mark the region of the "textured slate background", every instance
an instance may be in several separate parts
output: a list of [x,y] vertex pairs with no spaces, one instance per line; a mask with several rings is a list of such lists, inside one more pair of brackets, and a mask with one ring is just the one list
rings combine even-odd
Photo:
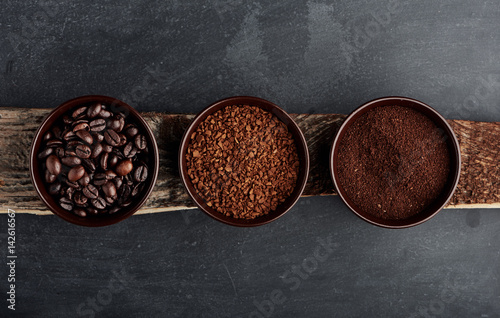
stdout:
[[[347,113],[367,100],[388,95],[410,96],[431,104],[447,118],[500,122],[500,7],[497,1],[406,1],[402,0],[366,1],[271,1],[249,2],[240,0],[194,1],[86,1],[62,3],[41,1],[2,1],[0,8],[0,106],[54,107],[68,99],[85,94],[104,94],[120,98],[142,111],[197,112],[212,102],[228,96],[247,94],[269,99],[290,112],[323,113]],[[285,216],[272,224],[252,229],[233,228],[214,221],[197,210],[133,217],[119,224],[96,230],[69,225],[55,216],[17,215],[17,315],[47,317],[446,317],[500,317],[500,210],[446,210],[419,227],[403,230],[387,230],[372,226],[355,217],[337,197],[303,199]],[[6,263],[7,215],[0,217],[0,255]],[[6,300],[7,266],[0,267],[0,289]],[[10,316],[6,301],[0,302],[0,316]],[[282,302],[269,305],[275,297]]]

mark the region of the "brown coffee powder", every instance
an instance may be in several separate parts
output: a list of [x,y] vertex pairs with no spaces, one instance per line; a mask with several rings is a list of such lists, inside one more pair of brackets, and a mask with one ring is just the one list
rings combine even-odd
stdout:
[[450,163],[449,153],[446,144],[446,138],[442,131],[426,116],[419,112],[408,107],[396,106],[384,106],[372,109],[361,116],[347,129],[345,134],[340,142],[338,156],[338,176],[340,184],[354,204],[364,211],[382,219],[405,219],[422,211],[434,201],[442,191],[448,178]]
[[265,111],[258,107],[245,105],[239,106],[235,105],[226,107],[208,116],[197,128],[190,137],[186,156],[187,172],[198,194],[205,200],[206,204],[224,215],[236,218],[252,219],[273,211],[290,196],[295,186],[299,170],[299,161],[296,147],[293,137],[284,123],[270,113]]

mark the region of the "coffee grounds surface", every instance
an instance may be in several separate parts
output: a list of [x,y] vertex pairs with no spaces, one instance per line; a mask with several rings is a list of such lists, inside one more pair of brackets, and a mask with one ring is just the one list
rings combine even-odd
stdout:
[[425,115],[411,108],[400,106],[382,106],[370,110],[358,118],[348,129],[340,142],[338,156],[338,175],[340,184],[354,204],[365,212],[382,219],[406,219],[423,211],[439,197],[447,181],[450,168],[450,158],[446,142],[446,135]]
[[205,201],[208,206],[227,216],[236,218],[251,219],[267,214],[273,211],[291,195],[296,184],[299,171],[299,162],[296,145],[292,135],[288,130],[286,125],[275,116],[259,107],[246,105],[235,105],[226,107],[208,116],[197,128],[190,137],[186,156],[187,172],[197,192]]

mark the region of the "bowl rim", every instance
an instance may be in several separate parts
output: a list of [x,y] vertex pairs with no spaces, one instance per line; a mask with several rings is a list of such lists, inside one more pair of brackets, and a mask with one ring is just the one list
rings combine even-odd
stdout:
[[[374,99],[363,104],[355,109],[347,116],[338,130],[330,149],[329,160],[330,175],[338,195],[351,211],[366,222],[385,228],[397,229],[409,228],[424,223],[433,217],[444,208],[454,194],[460,178],[461,168],[461,155],[459,142],[452,128],[444,117],[432,107],[418,100],[412,98],[400,96],[387,96]],[[358,116],[374,108],[393,105],[399,105],[396,103],[401,101],[421,106],[433,114],[439,121],[438,123],[432,118],[426,114],[410,106],[402,106],[411,108],[421,113],[425,116],[431,119],[438,128],[444,128],[445,134],[449,138],[452,149],[448,146],[449,152],[454,151],[455,162],[451,162],[452,159],[450,155],[450,163],[457,169],[454,171],[450,170],[449,178],[453,178],[449,185],[449,189],[444,188],[443,193],[449,192],[446,196],[444,202],[437,207],[435,211],[423,218],[419,218],[413,222],[402,222],[405,220],[410,220],[413,218],[398,220],[387,220],[390,221],[401,221],[401,225],[383,223],[384,219],[378,219],[379,221],[367,218],[348,202],[347,197],[344,193],[337,179],[336,170],[334,164],[334,157],[338,150],[341,135],[351,124],[357,120]],[[377,103],[384,103],[384,105],[372,106]]]
[[[199,209],[212,218],[226,224],[238,227],[252,227],[264,225],[273,222],[288,212],[296,203],[300,198],[306,186],[309,175],[310,160],[308,148],[306,140],[302,131],[295,121],[291,118],[289,114],[277,105],[267,100],[257,97],[241,95],[224,98],[212,103],[206,107],[195,116],[184,133],[179,146],[178,163],[179,173],[184,187],[193,201]],[[294,190],[295,194],[290,195],[288,198],[292,198],[288,203],[289,206],[279,213],[271,217],[272,211],[267,215],[258,217],[250,220],[227,217],[217,211],[210,211],[198,200],[196,191],[192,185],[188,184],[189,176],[185,174],[186,165],[184,148],[188,147],[190,141],[189,138],[203,120],[209,115],[225,107],[233,105],[246,105],[255,106],[263,109],[259,104],[265,104],[277,112],[287,120],[288,124],[281,118],[271,111],[271,113],[286,125],[294,138],[300,162],[299,166],[302,171],[300,171]],[[299,146],[303,152],[303,156],[301,158],[300,153]],[[289,127],[294,127],[293,132]],[[259,218],[265,218],[260,221]],[[303,175],[301,179],[299,177]]]
[[[103,95],[84,95],[66,101],[53,109],[43,120],[34,134],[30,148],[30,160],[29,164],[30,178],[38,196],[49,210],[54,214],[68,222],[81,226],[92,227],[100,227],[115,224],[126,219],[138,211],[144,204],[151,194],[156,184],[159,171],[159,152],[156,139],[151,129],[140,113],[131,106],[124,102],[116,98]],[[147,188],[143,190],[144,194],[140,200],[134,201],[135,207],[124,213],[118,212],[112,216],[104,218],[81,218],[63,209],[47,200],[41,190],[45,185],[38,169],[34,168],[38,159],[35,152],[36,148],[40,147],[43,137],[42,132],[48,130],[47,124],[51,122],[50,126],[52,126],[59,116],[78,106],[88,104],[94,102],[100,102],[107,105],[116,105],[123,108],[130,114],[131,114],[136,122],[141,125],[144,131],[143,133],[147,135],[151,142],[149,153],[154,162],[149,165],[153,168],[150,181]]]

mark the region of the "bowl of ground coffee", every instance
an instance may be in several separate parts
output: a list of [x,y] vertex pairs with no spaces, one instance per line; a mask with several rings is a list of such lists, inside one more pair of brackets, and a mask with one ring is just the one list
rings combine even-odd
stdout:
[[306,141],[299,127],[287,113],[271,102],[255,97],[240,96],[228,98],[214,103],[198,114],[185,133],[180,147],[179,158],[179,168],[182,180],[189,194],[200,209],[217,220],[227,224],[244,227],[261,225],[271,222],[286,213],[295,203],[302,193],[307,181],[309,166],[309,159]]
[[373,224],[389,228],[404,228],[420,224],[431,218],[444,207],[453,194],[459,179],[461,159],[458,141],[452,129],[444,118],[434,109],[420,101],[403,97],[385,97],[367,103],[358,108],[349,115],[341,126],[333,143],[330,154],[330,170],[333,181],[339,195],[348,207],[361,218]]
[[159,169],[158,149],[154,135],[145,121],[135,109],[123,102],[108,96],[84,96],[66,102],[55,109],[46,117],[36,133],[31,146],[30,163],[30,172],[33,185],[41,199],[52,212],[65,220],[75,224],[86,226],[103,226],[116,223],[132,215],[145,203],[155,184]]

